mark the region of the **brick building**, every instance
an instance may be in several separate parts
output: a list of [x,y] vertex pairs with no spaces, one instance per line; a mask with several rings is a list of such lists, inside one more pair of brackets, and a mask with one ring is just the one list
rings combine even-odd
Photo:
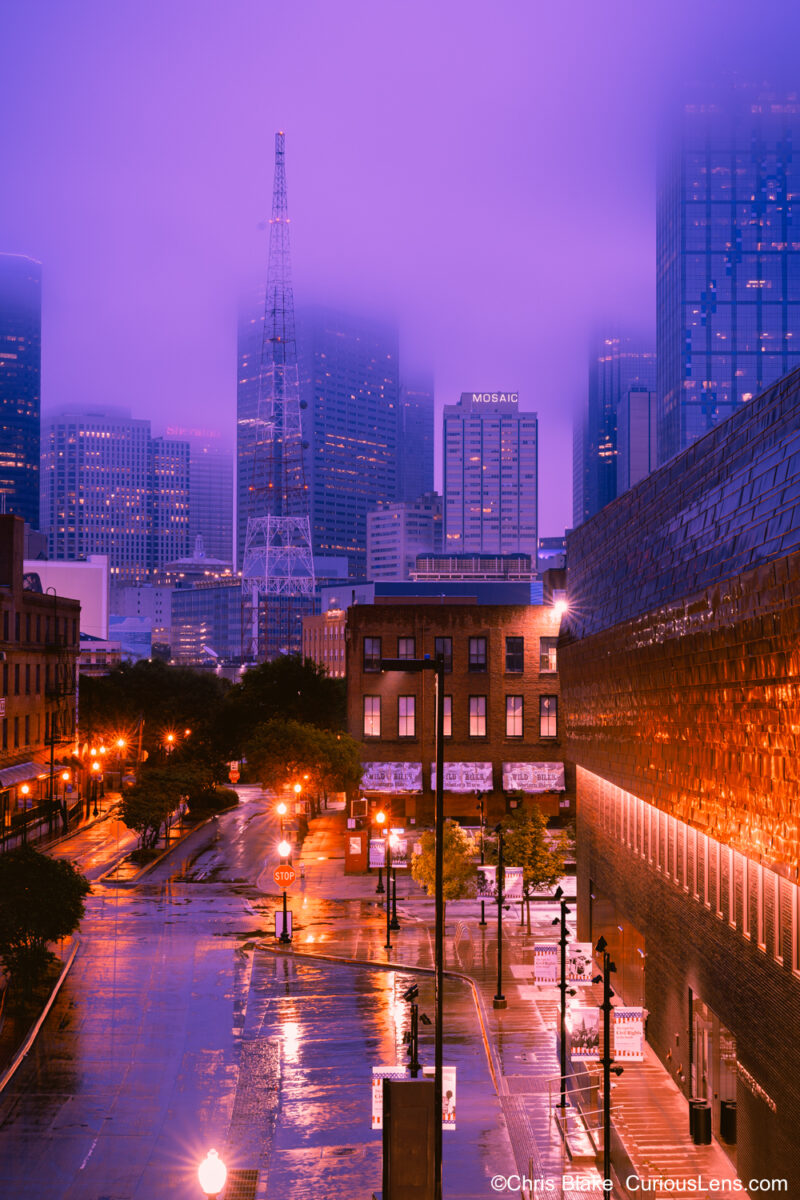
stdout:
[[25,590],[23,569],[24,523],[21,517],[0,514],[0,678],[3,686],[0,696],[0,842],[22,823],[35,822],[46,810],[49,799],[51,749],[54,765],[73,750],[75,741],[80,602],[57,595]]
[[302,657],[312,659],[316,664],[325,668],[329,676],[341,679],[345,674],[345,658],[346,612],[340,609],[331,609],[321,614],[303,618],[302,649]]
[[520,803],[539,803],[548,816],[559,816],[573,788],[569,771],[565,777],[556,652],[561,610],[553,605],[479,604],[467,596],[442,603],[442,597],[351,606],[347,611],[347,705],[349,733],[363,744],[364,774],[361,793],[376,804],[389,805],[397,818],[427,822],[433,819],[434,713],[434,673],[380,673],[380,658],[418,658],[443,652],[448,666],[445,694],[445,815],[477,824],[477,792],[485,793],[488,821]]
[[797,370],[589,520],[568,537],[569,611],[559,649],[567,751],[576,764],[579,937],[595,940],[603,933],[618,968],[613,988],[628,1003],[648,1008],[647,1038],[683,1093],[710,1101],[715,1132],[725,1136],[741,1180],[786,1177],[789,1195],[800,1195],[800,1043],[800,923],[798,794],[800,731],[800,375]]

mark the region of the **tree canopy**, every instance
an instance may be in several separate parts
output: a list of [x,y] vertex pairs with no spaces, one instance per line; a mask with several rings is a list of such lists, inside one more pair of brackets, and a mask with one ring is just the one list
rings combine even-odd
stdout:
[[[538,807],[517,810],[513,815],[503,821],[505,865],[521,867],[523,871],[523,893],[530,925],[530,900],[533,892],[552,889],[564,874],[566,854],[569,846],[568,836],[562,832],[553,845],[547,838],[547,819]],[[486,842],[486,859],[490,862],[497,863],[497,841],[494,837]]]
[[152,849],[157,843],[161,828],[178,806],[182,797],[194,797],[213,786],[212,773],[201,764],[190,764],[177,760],[162,766],[157,765],[144,767],[137,782],[122,792],[121,817],[125,824],[139,836],[142,846],[146,849]]
[[[443,897],[445,901],[467,898],[475,895],[477,886],[477,870],[474,860],[475,849],[472,840],[457,823],[447,819],[444,824],[443,855]],[[412,858],[412,877],[425,888],[429,896],[435,895],[435,833],[427,830],[421,837],[421,852]]]
[[318,794],[356,789],[361,781],[362,766],[358,744],[346,733],[339,734],[294,720],[273,719],[257,726],[245,748],[249,769],[265,788],[278,790],[295,782],[302,782],[304,791]]
[[49,944],[69,935],[77,928],[84,913],[84,897],[90,892],[90,885],[71,863],[52,859],[27,845],[0,855],[0,954],[7,974],[25,984],[35,980],[42,972],[53,955],[47,948]]
[[343,731],[345,727],[345,681],[329,677],[324,667],[298,655],[286,655],[247,671],[241,682],[232,688],[227,698],[223,718],[231,756],[249,743],[258,726],[274,720],[298,722],[328,730]]

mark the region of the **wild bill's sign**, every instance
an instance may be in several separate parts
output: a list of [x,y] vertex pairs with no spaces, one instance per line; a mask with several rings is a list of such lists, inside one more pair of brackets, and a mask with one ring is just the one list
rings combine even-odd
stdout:
[[508,791],[520,791],[531,794],[552,791],[565,791],[564,764],[559,762],[503,762],[503,790]]
[[364,762],[361,788],[366,791],[387,793],[408,792],[422,792],[422,762]]
[[[491,791],[493,787],[493,774],[491,762],[445,762],[444,767],[443,790],[452,793],[468,793],[478,791]],[[436,764],[431,765],[431,787],[434,791],[436,787]]]

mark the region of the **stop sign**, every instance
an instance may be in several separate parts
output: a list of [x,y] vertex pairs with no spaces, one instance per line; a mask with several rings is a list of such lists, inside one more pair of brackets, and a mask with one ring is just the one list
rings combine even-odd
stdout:
[[281,887],[287,887],[295,881],[296,873],[293,867],[286,865],[282,865],[274,869],[273,875],[275,883]]

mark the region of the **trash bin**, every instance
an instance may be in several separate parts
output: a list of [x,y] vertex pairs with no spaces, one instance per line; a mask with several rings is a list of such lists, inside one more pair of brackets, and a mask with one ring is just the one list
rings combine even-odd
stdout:
[[694,1098],[689,1101],[690,1109],[690,1132],[695,1145],[707,1145],[711,1143],[711,1106],[707,1100],[700,1098]]
[[720,1135],[723,1141],[731,1145],[735,1145],[737,1138],[737,1122],[736,1101],[730,1100],[722,1100],[720,1108]]

